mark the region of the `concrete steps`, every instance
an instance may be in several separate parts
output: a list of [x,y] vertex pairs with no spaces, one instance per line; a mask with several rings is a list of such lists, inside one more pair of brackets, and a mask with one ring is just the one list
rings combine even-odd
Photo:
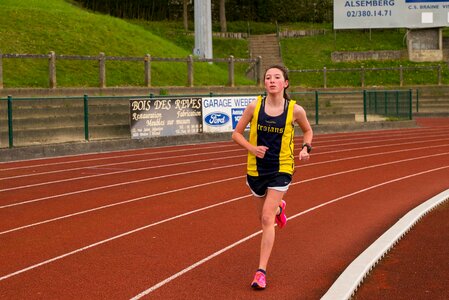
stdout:
[[[283,65],[280,48],[279,40],[276,34],[270,34],[266,35],[253,35],[248,38],[250,54],[250,58],[257,58],[259,55],[262,59],[261,69],[263,73],[266,68],[274,64]],[[263,74],[260,75],[263,76]]]
[[[38,144],[57,143],[71,141],[85,141],[84,115],[84,103],[82,98],[78,100],[60,98],[56,99],[13,100],[12,110],[13,114],[13,128],[14,146],[25,146]],[[89,132],[89,140],[124,138],[130,138],[129,111],[129,98],[118,99],[106,98],[89,100],[88,112]],[[6,101],[0,101],[0,147],[9,147],[7,109]]]

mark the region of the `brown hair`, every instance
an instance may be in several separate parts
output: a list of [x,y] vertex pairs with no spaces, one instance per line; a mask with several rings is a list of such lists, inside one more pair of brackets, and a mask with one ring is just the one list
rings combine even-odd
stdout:
[[[288,69],[282,65],[279,65],[275,64],[270,66],[265,70],[264,77],[265,79],[266,74],[269,69],[275,68],[280,70],[283,74],[285,80],[289,80],[288,73]],[[284,92],[283,97],[288,100],[290,100],[290,97],[286,90],[289,86],[289,83],[284,90]]]

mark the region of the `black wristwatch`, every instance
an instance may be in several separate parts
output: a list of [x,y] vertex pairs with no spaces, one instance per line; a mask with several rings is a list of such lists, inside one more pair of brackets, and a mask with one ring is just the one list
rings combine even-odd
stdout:
[[303,143],[302,146],[302,150],[305,146],[307,148],[307,152],[310,153],[312,150],[312,146],[308,143]]

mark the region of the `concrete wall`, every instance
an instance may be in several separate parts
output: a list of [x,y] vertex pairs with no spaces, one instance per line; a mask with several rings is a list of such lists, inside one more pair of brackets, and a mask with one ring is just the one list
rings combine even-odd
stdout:
[[382,51],[364,51],[354,52],[350,51],[340,52],[336,51],[331,53],[331,58],[333,62],[347,62],[354,61],[377,60],[399,60],[407,57],[407,52],[399,50],[400,51],[387,50]]
[[431,28],[427,29],[409,29],[407,32],[407,43],[409,59],[410,61],[419,62],[434,62],[443,60],[443,47],[442,32],[442,28]]

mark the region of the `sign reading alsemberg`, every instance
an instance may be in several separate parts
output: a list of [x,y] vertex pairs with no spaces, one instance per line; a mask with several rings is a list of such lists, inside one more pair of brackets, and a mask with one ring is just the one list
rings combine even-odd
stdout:
[[334,0],[334,29],[341,29],[381,28],[420,28],[443,27],[449,26],[449,1],[439,0],[435,0],[431,1],[427,0]]
[[130,116],[131,138],[138,139],[159,136],[168,136],[202,133],[202,103],[201,98],[146,98],[130,99]]

